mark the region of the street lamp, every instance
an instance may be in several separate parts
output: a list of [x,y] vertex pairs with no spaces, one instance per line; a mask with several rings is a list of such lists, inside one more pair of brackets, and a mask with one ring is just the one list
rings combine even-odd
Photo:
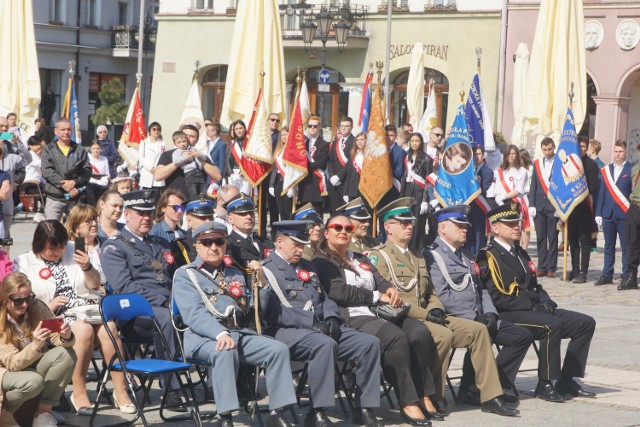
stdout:
[[[334,14],[325,8],[323,8],[317,13],[305,14],[308,18],[301,22],[300,27],[302,34],[305,50],[308,54],[312,51],[311,46],[317,34],[322,43],[322,68],[325,68],[327,52],[326,44],[329,38],[329,33],[331,29],[333,20],[340,16],[339,13]],[[338,50],[341,53],[346,45],[349,32],[350,26],[345,20],[341,19],[338,23],[333,24]]]

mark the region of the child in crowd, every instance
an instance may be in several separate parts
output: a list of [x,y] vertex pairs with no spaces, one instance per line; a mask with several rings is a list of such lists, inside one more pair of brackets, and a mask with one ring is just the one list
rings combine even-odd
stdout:
[[190,200],[198,198],[206,191],[206,187],[202,171],[203,167],[201,162],[206,160],[206,154],[199,152],[193,147],[189,146],[188,140],[186,134],[181,131],[175,131],[172,136],[173,142],[176,148],[172,155],[172,162],[182,169],[184,174],[187,191],[187,199]]

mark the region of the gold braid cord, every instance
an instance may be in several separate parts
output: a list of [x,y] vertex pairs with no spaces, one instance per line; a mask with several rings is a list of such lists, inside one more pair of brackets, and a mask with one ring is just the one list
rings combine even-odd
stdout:
[[259,335],[262,335],[262,328],[260,320],[259,307],[259,288],[264,287],[264,279],[262,271],[252,271],[252,282],[251,284],[253,293],[254,303],[254,311],[256,327],[256,330]]
[[505,290],[504,283],[500,269],[494,255],[487,251],[486,253],[487,257],[488,266],[491,276],[496,287],[500,292],[506,295],[511,296],[517,296],[519,293],[519,284],[514,279],[514,282],[510,284],[508,290]]

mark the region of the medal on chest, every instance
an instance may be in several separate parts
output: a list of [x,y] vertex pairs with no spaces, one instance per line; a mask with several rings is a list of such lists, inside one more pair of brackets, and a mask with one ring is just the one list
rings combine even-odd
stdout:
[[155,279],[159,282],[163,282],[165,277],[163,270],[163,263],[157,259],[152,259],[151,264],[152,268],[154,268],[156,276]]

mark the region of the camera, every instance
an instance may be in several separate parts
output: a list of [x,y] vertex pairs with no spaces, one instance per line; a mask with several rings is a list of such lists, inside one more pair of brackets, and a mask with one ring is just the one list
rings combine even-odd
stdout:
[[0,239],[0,246],[12,246],[14,242],[12,238],[4,238]]

